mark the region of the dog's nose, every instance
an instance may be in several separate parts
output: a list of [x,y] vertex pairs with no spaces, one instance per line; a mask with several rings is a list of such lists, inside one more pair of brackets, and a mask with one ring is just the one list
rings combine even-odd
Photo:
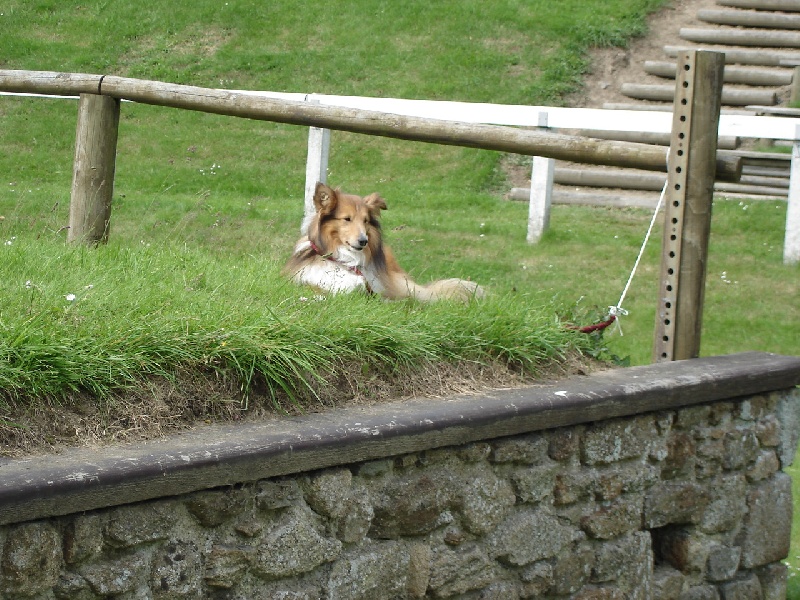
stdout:
[[360,234],[357,239],[357,243],[360,248],[364,248],[366,246],[368,242],[368,238],[366,234]]

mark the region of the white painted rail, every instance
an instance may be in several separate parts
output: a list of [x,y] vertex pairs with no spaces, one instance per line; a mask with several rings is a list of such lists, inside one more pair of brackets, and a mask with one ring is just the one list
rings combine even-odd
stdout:
[[[587,129],[630,132],[670,133],[672,125],[672,112],[662,111],[619,110],[478,103],[277,92],[240,90],[228,90],[236,93],[299,101],[310,101],[324,105],[367,110],[410,116],[468,123],[559,129]],[[733,114],[722,114],[719,121],[719,136],[791,141],[793,146],[784,253],[784,262],[791,265],[800,262],[800,158],[800,118]],[[548,223],[552,166],[540,162],[554,160],[537,158],[532,173],[531,202],[539,204],[530,208],[528,241],[537,242]],[[311,127],[307,165],[304,203],[307,212],[313,204],[308,196],[313,191],[316,180],[325,180],[330,143],[329,131]],[[0,95],[58,98],[77,98],[77,96],[59,96],[0,92]]]

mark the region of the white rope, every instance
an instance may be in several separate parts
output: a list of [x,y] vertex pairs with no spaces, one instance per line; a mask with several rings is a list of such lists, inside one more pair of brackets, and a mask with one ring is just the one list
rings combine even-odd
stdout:
[[621,336],[623,335],[619,317],[628,315],[628,311],[621,307],[629,289],[650,237],[665,196],[667,188],[667,181],[663,187],[649,226],[627,282],[622,292],[618,302],[615,306],[609,306],[609,315],[615,317],[615,325]]

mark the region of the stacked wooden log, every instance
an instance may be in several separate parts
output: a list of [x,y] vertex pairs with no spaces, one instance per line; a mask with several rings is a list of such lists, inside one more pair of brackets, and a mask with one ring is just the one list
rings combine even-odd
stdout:
[[[643,68],[651,83],[623,83],[619,91],[635,103],[605,104],[603,108],[637,110],[671,110],[675,91],[676,56],[688,49],[706,49],[725,53],[724,87],[722,96],[723,112],[746,111],[751,113],[800,117],[800,110],[785,107],[787,103],[800,101],[800,0],[716,0],[717,7],[696,10],[697,26],[683,27],[675,33],[678,44],[664,47],[665,60],[643,62]],[[554,175],[553,202],[597,204],[616,206],[653,206],[664,183],[663,175],[616,169],[585,168],[557,162]],[[719,139],[720,152],[734,152],[743,157],[743,176],[739,183],[716,182],[714,191],[727,196],[788,198],[790,155],[780,153],[758,153],[738,150],[740,139]],[[582,135],[607,139],[633,140],[630,133],[581,131]],[[668,145],[669,135],[636,138],[640,142]],[[527,190],[515,187],[509,196],[515,199],[527,199]],[[603,188],[614,188],[615,192],[601,192]],[[660,79],[664,83],[652,83]]]
[[[726,52],[725,86],[723,93],[723,106],[744,106],[753,105],[770,106],[786,102],[798,80],[795,67],[800,64],[800,2],[796,0],[716,0],[721,9],[702,9],[697,12],[697,19],[704,26],[680,28],[677,36],[691,47],[717,50]],[[620,91],[629,98],[653,101],[671,101],[673,94],[672,85],[628,83]],[[674,79],[674,62],[649,61],[644,66],[646,73],[665,79]],[[683,47],[665,47],[665,55],[673,58]]]

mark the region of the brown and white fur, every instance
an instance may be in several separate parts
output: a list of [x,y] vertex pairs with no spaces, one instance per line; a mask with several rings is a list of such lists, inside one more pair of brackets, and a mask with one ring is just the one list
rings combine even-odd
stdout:
[[383,244],[379,211],[387,209],[386,202],[376,193],[361,197],[335,190],[322,183],[318,183],[315,190],[314,201],[316,212],[306,218],[302,228],[303,236],[297,243],[284,271],[297,283],[308,285],[323,291],[333,293],[347,293],[357,291],[377,294],[389,299],[414,298],[421,301],[431,301],[450,298],[466,301],[484,294],[483,289],[475,283],[459,279],[446,279],[423,285],[417,284],[400,268],[389,247]]

